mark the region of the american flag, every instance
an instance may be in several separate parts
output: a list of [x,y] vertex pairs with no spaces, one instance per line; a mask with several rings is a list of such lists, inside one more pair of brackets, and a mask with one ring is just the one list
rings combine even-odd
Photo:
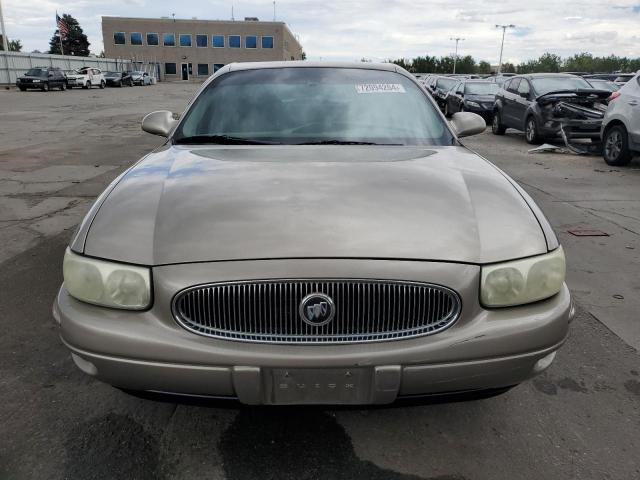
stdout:
[[61,37],[63,36],[66,37],[69,35],[69,27],[67,23],[56,13],[56,19],[57,27]]

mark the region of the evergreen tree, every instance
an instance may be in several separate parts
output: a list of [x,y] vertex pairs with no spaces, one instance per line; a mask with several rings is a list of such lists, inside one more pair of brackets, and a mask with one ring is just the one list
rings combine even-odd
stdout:
[[[9,51],[17,52],[21,52],[23,47],[20,40],[13,40],[9,39],[8,42],[8,47]],[[4,45],[3,38],[2,34],[0,34],[0,51],[4,51]]]
[[60,34],[57,28],[51,39],[49,53],[52,54],[59,54],[80,56],[85,57],[89,56],[89,43],[87,37],[84,33],[77,20],[69,14],[63,14],[62,19],[67,25],[69,29],[69,34],[62,39],[63,53],[60,49]]

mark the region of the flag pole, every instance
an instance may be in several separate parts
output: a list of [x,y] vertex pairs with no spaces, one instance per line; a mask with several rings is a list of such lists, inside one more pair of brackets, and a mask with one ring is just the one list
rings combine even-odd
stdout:
[[2,7],[1,0],[0,1],[0,28],[3,39],[3,50],[6,52],[10,51],[9,50],[9,41],[7,37],[5,28],[4,19],[2,11]]
[[61,55],[64,55],[62,37],[62,33],[59,26],[58,19],[59,18],[56,10],[56,25],[58,29],[59,38],[60,42]]

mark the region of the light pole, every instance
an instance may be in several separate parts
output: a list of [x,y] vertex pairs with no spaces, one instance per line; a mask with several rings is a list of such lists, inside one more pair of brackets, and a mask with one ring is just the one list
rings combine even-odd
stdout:
[[454,38],[452,37],[449,39],[456,42],[454,61],[453,72],[454,76],[456,72],[457,57],[458,55],[458,43],[465,40],[464,38],[458,37]]
[[5,52],[9,52],[8,39],[6,33],[4,22],[4,20],[2,10],[2,5],[1,0],[0,1],[0,33],[2,34],[3,40],[3,48]]
[[502,65],[503,51],[504,44],[505,34],[507,28],[515,28],[515,25],[511,24],[505,25],[500,25],[496,24],[495,27],[498,28],[502,28],[503,30],[501,47],[499,64],[497,73],[500,74],[501,72]]

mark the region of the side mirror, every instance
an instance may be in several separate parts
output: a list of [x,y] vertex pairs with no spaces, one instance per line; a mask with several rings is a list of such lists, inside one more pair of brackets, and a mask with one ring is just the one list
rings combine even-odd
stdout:
[[451,122],[459,138],[475,135],[484,132],[486,128],[486,122],[482,117],[474,113],[468,112],[458,112],[453,115]]
[[172,112],[168,111],[155,111],[145,116],[142,121],[142,130],[148,133],[165,137],[167,137],[176,125],[178,121],[174,119]]

